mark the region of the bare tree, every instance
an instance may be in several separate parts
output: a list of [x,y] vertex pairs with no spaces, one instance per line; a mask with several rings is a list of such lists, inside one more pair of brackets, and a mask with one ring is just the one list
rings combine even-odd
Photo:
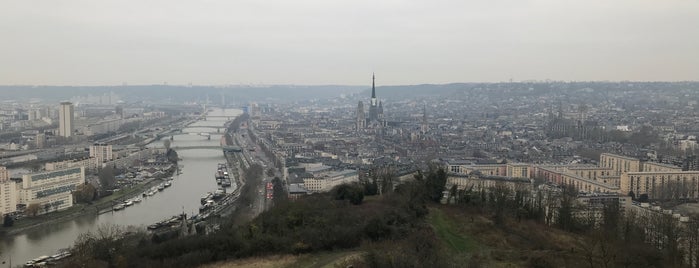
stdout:
[[29,204],[26,209],[25,212],[28,216],[36,216],[38,213],[40,209],[40,205],[37,203],[31,203],[33,204]]
[[491,197],[490,204],[493,208],[495,213],[495,223],[500,224],[504,223],[504,216],[506,210],[510,202],[511,191],[509,187],[502,182],[497,182],[494,187],[490,188]]
[[395,175],[393,170],[390,168],[375,168],[372,175],[372,179],[378,187],[378,193],[379,195],[387,193],[392,192],[395,185],[394,184]]
[[458,188],[456,184],[454,184],[450,189],[449,193],[449,197],[447,201],[448,204],[451,204],[453,201],[455,204],[456,199],[457,191],[458,193]]
[[106,167],[100,169],[98,173],[98,175],[99,181],[101,185],[101,189],[109,189],[115,185],[116,184],[115,177],[115,172],[114,168],[110,166],[106,166]]
[[685,237],[686,245],[686,251],[688,255],[686,259],[689,267],[699,267],[699,216],[693,215],[687,224],[686,228],[682,229],[684,230],[683,236]]
[[572,186],[565,186],[562,188],[562,192],[559,198],[559,205],[558,212],[557,223],[561,229],[566,230],[573,230],[576,226],[574,215],[574,206],[575,198],[577,195],[577,190]]
[[137,235],[144,235],[136,230],[128,230],[117,225],[109,224],[102,224],[94,231],[81,234],[76,240],[72,252],[74,257],[69,262],[67,267],[111,267],[121,259],[128,245],[125,238],[128,234]]
[[165,139],[163,142],[164,147],[166,150],[167,152],[170,149],[171,145],[171,141],[169,139]]

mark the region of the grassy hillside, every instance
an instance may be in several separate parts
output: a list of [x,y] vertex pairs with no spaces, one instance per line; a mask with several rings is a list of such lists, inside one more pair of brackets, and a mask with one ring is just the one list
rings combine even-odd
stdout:
[[363,252],[357,251],[332,251],[330,252],[320,252],[312,254],[292,255],[278,255],[263,257],[256,257],[220,262],[204,265],[200,268],[289,268],[324,268],[345,267],[349,264],[355,263],[355,260],[362,258]]
[[[445,261],[440,263],[447,267],[589,267],[584,253],[577,248],[582,236],[552,228],[532,221],[508,222],[507,227],[497,225],[487,216],[476,209],[435,205],[431,205],[425,221],[432,231],[431,235],[437,242],[437,250],[445,254],[439,256]],[[255,257],[215,263],[202,266],[204,268],[252,267],[345,267],[349,265],[356,267],[374,267],[368,257],[369,252],[380,254],[391,254],[394,250],[412,242],[407,238],[378,242],[367,242],[353,250],[323,251],[311,254],[293,255],[277,255],[265,257]]]
[[585,266],[585,256],[575,249],[581,236],[566,232],[528,220],[508,222],[497,226],[491,219],[472,208],[436,206],[431,208],[427,220],[434,229],[436,235],[442,246],[447,249],[452,263],[458,262],[467,263],[469,267],[578,267]]

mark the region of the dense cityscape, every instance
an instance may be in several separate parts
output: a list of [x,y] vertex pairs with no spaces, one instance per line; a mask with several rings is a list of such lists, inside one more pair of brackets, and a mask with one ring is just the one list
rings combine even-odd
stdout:
[[[229,215],[250,219],[274,206],[275,199],[296,200],[319,194],[337,191],[345,185],[361,185],[362,196],[391,192],[437,166],[446,171],[436,199],[445,206],[462,206],[481,196],[485,206],[500,202],[487,195],[525,196],[521,209],[530,209],[538,201],[543,224],[569,231],[607,228],[610,207],[642,223],[643,241],[662,251],[674,246],[676,264],[696,264],[696,229],[699,192],[699,164],[697,139],[698,83],[527,82],[380,87],[373,76],[370,86],[327,97],[296,101],[236,101],[236,89],[209,89],[220,92],[216,98],[182,100],[178,103],[144,97],[138,102],[123,101],[117,89],[98,96],[64,96],[68,101],[50,101],[35,97],[27,102],[8,99],[2,107],[0,187],[5,236],[15,236],[52,223],[69,221],[84,216],[127,214],[133,206],[144,206],[172,184],[175,189],[189,169],[178,153],[197,151],[220,158],[209,160],[210,170],[196,170],[198,178],[216,172],[208,182],[209,192],[189,193],[199,211],[188,211],[183,205],[180,213],[156,214],[152,222],[112,223],[144,226],[153,241],[164,241],[185,236],[215,233]],[[24,260],[27,264],[60,263],[75,251],[61,242],[62,247],[50,249],[54,255]],[[39,256],[29,244],[19,250]],[[659,230],[672,227],[674,237]]]
[[699,1],[614,0],[336,1],[114,0],[98,1],[66,0],[62,1],[6,1],[0,12],[0,267],[115,268],[310,268],[535,267],[540,268],[699,267],[699,30]]

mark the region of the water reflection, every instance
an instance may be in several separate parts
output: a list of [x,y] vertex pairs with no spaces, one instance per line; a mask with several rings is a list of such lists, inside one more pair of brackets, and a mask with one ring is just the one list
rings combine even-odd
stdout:
[[78,227],[85,227],[93,225],[96,221],[97,220],[97,216],[90,215],[86,215],[86,216],[79,217],[74,220],[74,221]]

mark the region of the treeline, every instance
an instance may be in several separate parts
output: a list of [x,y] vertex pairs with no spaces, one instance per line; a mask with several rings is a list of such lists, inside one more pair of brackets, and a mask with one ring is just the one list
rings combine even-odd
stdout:
[[[261,183],[263,174],[263,167],[258,164],[252,164],[250,167],[246,168],[242,165],[243,175],[245,182],[242,188],[241,187],[240,195],[237,202],[244,207],[249,207],[253,204],[255,199],[258,194],[256,188]],[[240,207],[239,210],[243,210]]]
[[[75,253],[67,267],[107,267],[192,267],[210,262],[238,258],[276,254],[297,254],[331,250],[356,248],[365,244],[379,245],[388,242],[392,247],[369,246],[365,258],[357,261],[368,267],[442,267],[447,264],[441,253],[440,246],[431,228],[425,223],[424,218],[428,212],[427,203],[434,199],[428,189],[438,184],[430,180],[446,180],[446,171],[435,167],[413,180],[396,186],[391,190],[373,198],[371,202],[364,201],[364,186],[360,184],[346,185],[338,187],[329,193],[309,195],[292,202],[275,202],[273,207],[247,223],[236,225],[230,220],[213,234],[188,236],[158,243],[149,240],[147,235],[139,232],[97,234],[88,234],[79,239],[73,249]],[[392,251],[390,255],[382,253],[387,250]]]
[[[241,123],[247,121],[249,118],[249,114],[245,113],[243,113],[235,118],[229,125],[228,128],[228,132],[232,133],[236,133],[240,128]],[[231,144],[233,143],[228,143]]]
[[[577,234],[580,238],[570,251],[582,254],[588,267],[699,267],[699,218],[694,218],[685,226],[680,226],[679,219],[670,214],[659,212],[637,213],[633,210],[623,212],[618,201],[613,199],[604,203],[582,205],[577,202],[578,191],[571,187],[564,187],[559,190],[547,190],[541,189],[533,191],[529,186],[497,183],[494,186],[478,190],[472,188],[460,190],[455,186],[450,188],[448,202],[471,210],[475,208],[490,216],[496,225],[504,229],[523,220],[528,220]],[[535,266],[546,267],[555,267],[554,260],[539,259]]]

